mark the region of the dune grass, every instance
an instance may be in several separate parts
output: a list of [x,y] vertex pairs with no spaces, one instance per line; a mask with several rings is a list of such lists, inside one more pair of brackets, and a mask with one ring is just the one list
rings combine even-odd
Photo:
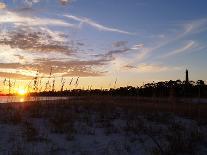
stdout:
[[[197,105],[186,103],[174,103],[173,108],[168,101],[150,100],[133,97],[89,96],[87,97],[72,97],[67,100],[33,102],[0,104],[0,128],[1,137],[5,137],[0,142],[7,146],[5,149],[0,149],[1,153],[13,154],[16,148],[20,154],[49,154],[53,153],[60,154],[196,154],[205,150],[207,123],[206,117],[198,117]],[[205,106],[199,105],[204,107],[199,112],[199,116],[205,116]],[[11,130],[9,134],[4,133],[3,127],[7,127]],[[10,141],[11,137],[14,140]],[[13,149],[8,148],[13,147]]]

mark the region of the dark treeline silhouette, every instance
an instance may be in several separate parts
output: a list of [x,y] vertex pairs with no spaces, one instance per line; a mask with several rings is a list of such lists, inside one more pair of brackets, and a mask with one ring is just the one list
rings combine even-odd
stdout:
[[36,93],[31,93],[31,95],[36,96],[79,96],[98,95],[102,95],[123,96],[132,96],[153,97],[167,97],[171,96],[178,97],[199,97],[206,98],[207,96],[207,86],[203,80],[198,80],[197,82],[191,81],[184,81],[178,80],[174,81],[170,80],[171,81],[160,82],[154,83],[156,82],[144,84],[143,86],[139,87],[131,87],[133,86],[122,87],[115,89],[94,89],[90,90],[78,89],[59,91],[55,92],[56,91],[47,91]]

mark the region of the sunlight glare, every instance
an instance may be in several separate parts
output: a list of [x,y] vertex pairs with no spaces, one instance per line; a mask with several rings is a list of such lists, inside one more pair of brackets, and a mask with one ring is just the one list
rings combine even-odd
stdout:
[[18,89],[18,94],[22,96],[26,95],[27,93],[28,92],[24,89]]

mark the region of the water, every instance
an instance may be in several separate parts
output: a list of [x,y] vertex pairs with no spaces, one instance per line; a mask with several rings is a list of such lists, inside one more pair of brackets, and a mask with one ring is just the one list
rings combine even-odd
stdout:
[[[70,97],[33,97],[17,96],[0,96],[0,103],[13,103],[20,102],[35,101],[40,101],[51,100],[49,101],[54,100],[65,100],[69,98]],[[199,103],[207,104],[207,99],[205,98],[200,98],[202,99],[196,98],[188,98],[190,99],[185,98],[181,98],[180,101],[190,103],[196,104]],[[72,98],[71,96],[70,98]]]
[[53,100],[65,100],[69,98],[67,97],[32,97],[16,96],[0,96],[0,103],[12,103],[21,102],[34,101],[38,101]]

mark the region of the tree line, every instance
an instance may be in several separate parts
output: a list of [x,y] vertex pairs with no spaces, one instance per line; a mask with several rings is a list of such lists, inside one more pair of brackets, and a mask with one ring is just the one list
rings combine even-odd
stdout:
[[97,95],[101,95],[122,96],[131,96],[152,97],[167,97],[171,96],[178,97],[200,97],[204,98],[207,97],[207,86],[203,80],[199,80],[195,82],[193,81],[186,82],[186,81],[177,80],[175,81],[172,80],[168,81],[155,82],[144,84],[142,86],[138,87],[129,86],[116,88],[116,89],[112,88],[108,89],[75,89],[71,90],[55,91],[46,91],[35,93],[31,93],[31,95],[44,96],[78,96]]

